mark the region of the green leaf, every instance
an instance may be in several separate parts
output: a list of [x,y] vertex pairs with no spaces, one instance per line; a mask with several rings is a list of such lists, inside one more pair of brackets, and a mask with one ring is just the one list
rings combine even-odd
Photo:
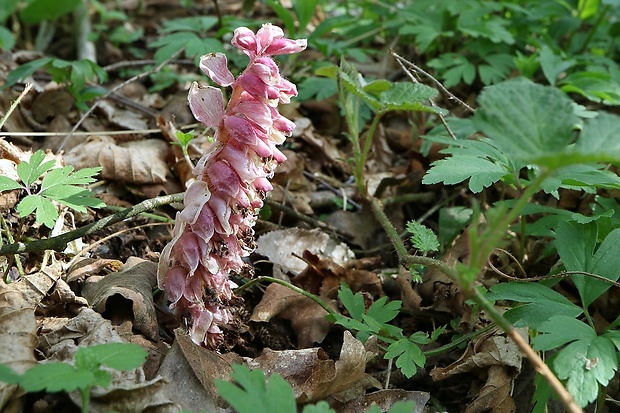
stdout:
[[380,103],[384,106],[383,110],[412,110],[436,112],[440,112],[446,115],[446,111],[426,105],[420,103],[423,101],[427,101],[437,96],[437,91],[430,87],[419,83],[403,82],[392,83],[388,90],[382,93],[380,97]]
[[620,160],[620,141],[619,137],[620,125],[620,117],[615,115],[604,112],[600,112],[597,117],[585,121],[583,129],[575,146],[575,152],[585,155],[591,154],[604,157],[610,161],[616,161]]
[[19,384],[21,376],[14,371],[8,366],[1,364],[0,365],[0,382],[2,382],[10,384]]
[[415,409],[416,405],[414,401],[397,401],[397,402],[393,404],[388,412],[389,413],[409,413],[415,411]]
[[99,365],[104,365],[117,370],[128,370],[140,367],[144,362],[148,354],[141,346],[130,343],[108,343],[87,347],[80,347],[76,353],[75,358],[76,366],[81,366],[87,369],[93,366],[92,362],[95,361],[97,369]]
[[233,365],[233,370],[232,377],[238,384],[216,380],[216,386],[221,396],[239,413],[273,412],[274,413],[290,413],[296,411],[296,405],[293,391],[289,384],[277,373],[271,375],[267,384],[263,371],[258,369],[254,370],[250,370],[246,367],[241,365]]
[[93,385],[97,381],[92,372],[84,370],[77,369],[67,363],[62,363],[45,363],[36,365],[27,370],[22,376],[20,382],[20,386],[27,392],[35,392],[44,390],[50,392],[56,392],[63,391],[70,392],[79,389],[85,389]]
[[8,74],[4,88],[11,86],[17,82],[21,82],[49,63],[54,59],[49,57],[45,57],[43,58],[37,59],[27,63],[19,66]]
[[[350,74],[346,72],[342,71],[339,74],[340,80],[346,91],[360,98],[371,107],[375,111],[379,111],[381,108],[381,104],[378,99],[377,99],[368,93],[364,91],[359,78],[355,78],[352,76],[361,77],[361,75],[355,71]],[[349,66],[354,67],[351,65],[346,65]],[[355,69],[349,69],[353,71]]]
[[58,211],[51,201],[39,195],[28,195],[18,204],[16,210],[21,218],[27,216],[36,210],[36,214],[35,218],[37,222],[43,224],[49,228],[53,228],[55,223],[58,218]]
[[416,372],[418,367],[423,368],[426,360],[426,359],[419,346],[411,341],[407,338],[403,338],[389,345],[384,358],[387,359],[392,359],[396,358],[396,366],[401,369],[402,373],[408,378],[412,377]]
[[0,26],[0,51],[8,51],[12,49],[15,45],[16,41],[15,36],[12,31],[6,28],[7,27]]
[[439,211],[439,225],[438,236],[440,244],[446,246],[460,233],[471,220],[472,212],[472,208],[458,207],[442,208]]
[[23,22],[27,24],[36,24],[46,20],[54,20],[73,11],[82,5],[82,0],[56,0],[52,1],[46,0],[32,0],[27,3],[27,5],[20,13],[20,17]]
[[596,399],[599,391],[599,385],[604,388],[614,376],[618,366],[618,362],[614,345],[610,340],[603,336],[594,336],[581,339],[570,344],[559,352],[553,363],[553,367],[559,379],[566,380],[566,388],[579,406],[584,407]]
[[539,325],[538,329],[542,334],[535,337],[532,341],[532,345],[534,349],[544,351],[551,350],[559,347],[576,340],[592,338],[596,337],[596,332],[588,325],[581,321],[569,316],[563,315],[555,315]]
[[323,77],[310,77],[305,79],[299,84],[298,97],[301,100],[308,100],[314,97],[318,100],[323,100],[332,97],[338,92],[337,83],[335,80]]
[[380,324],[384,324],[390,321],[396,317],[399,313],[402,303],[400,300],[393,300],[386,304],[387,297],[381,297],[372,304],[368,309],[365,316],[373,319]]
[[177,31],[193,31],[197,33],[206,32],[217,24],[218,20],[217,17],[211,16],[192,16],[194,17],[177,18],[171,19],[164,22],[163,26],[160,30],[161,33],[169,33]]
[[267,0],[267,3],[276,14],[280,18],[284,24],[289,37],[294,36],[295,32],[295,23],[293,15],[288,9],[281,4],[280,0]]
[[555,85],[560,75],[576,64],[576,61],[572,60],[565,61],[559,56],[555,55],[550,47],[546,45],[543,45],[540,50],[539,56],[539,61],[543,72],[547,80],[551,85]]
[[317,6],[320,0],[294,0],[292,3],[293,9],[297,17],[299,23],[299,27],[300,31],[305,32],[308,24],[314,15]]
[[23,161],[16,166],[18,175],[26,187],[30,187],[38,178],[55,165],[55,162],[51,160],[44,163],[45,155],[42,150],[37,150],[28,161]]
[[546,286],[536,283],[500,283],[492,287],[487,297],[489,300],[508,300],[526,304],[509,310],[504,315],[512,322],[523,321],[532,328],[537,329],[544,322],[553,316],[558,314],[562,314],[573,318],[578,316],[583,312],[581,308],[571,302],[566,297]]
[[472,192],[478,193],[510,173],[505,167],[490,160],[484,158],[465,155],[454,155],[454,156],[436,161],[431,164],[431,168],[423,178],[422,183],[427,184],[443,183],[446,185],[451,185],[459,183],[469,179],[469,187]]
[[342,283],[338,294],[341,301],[353,319],[361,321],[365,311],[365,307],[364,300],[361,294],[354,294],[346,283]]
[[[567,271],[580,271],[597,274],[616,282],[620,276],[617,270],[620,266],[620,229],[616,229],[610,232],[595,252],[594,251],[598,238],[596,221],[585,225],[570,222],[560,222],[555,230],[556,236],[555,244],[561,259]],[[571,276],[580,295],[584,306],[588,306],[601,295],[611,287],[610,283],[588,277],[584,275],[573,275]]]
[[414,247],[419,250],[423,255],[427,255],[430,251],[438,251],[439,247],[439,243],[437,237],[431,229],[416,221],[409,221],[407,224],[407,231],[412,235],[410,239]]
[[474,116],[474,123],[482,133],[489,137],[494,145],[510,156],[524,162],[561,151],[565,150],[567,145],[573,140],[573,128],[579,122],[573,110],[572,102],[565,94],[555,88],[542,86],[525,79],[513,79],[485,89],[481,94],[479,100],[481,108],[477,110]]
[[0,176],[0,192],[7,191],[15,189],[22,188],[22,187],[19,183],[8,177],[4,176]]

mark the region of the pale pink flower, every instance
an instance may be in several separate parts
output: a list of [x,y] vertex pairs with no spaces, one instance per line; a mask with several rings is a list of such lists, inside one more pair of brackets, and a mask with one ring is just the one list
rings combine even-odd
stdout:
[[267,23],[255,33],[244,27],[236,29],[231,43],[251,58],[248,66],[236,80],[228,69],[226,56],[220,52],[201,56],[200,69],[216,84],[223,87],[233,86],[231,96],[225,109],[223,93],[219,88],[192,83],[188,98],[190,108],[196,119],[216,131],[214,145],[199,161],[194,170],[197,179],[191,183],[184,196],[184,209],[177,213],[173,239],[162,251],[158,272],[158,282],[171,302],[171,308],[178,317],[185,317],[190,326],[190,335],[193,341],[214,349],[222,342],[222,328],[233,320],[227,304],[233,296],[232,290],[237,287],[229,278],[230,272],[241,273],[246,265],[243,260],[255,248],[253,227],[265,196],[273,188],[269,181],[275,167],[287,159],[277,147],[294,129],[294,123],[280,115],[277,110],[278,103],[287,103],[298,93],[295,85],[281,77],[279,69],[271,56],[301,52],[306,48],[306,40],[285,39],[282,29]]

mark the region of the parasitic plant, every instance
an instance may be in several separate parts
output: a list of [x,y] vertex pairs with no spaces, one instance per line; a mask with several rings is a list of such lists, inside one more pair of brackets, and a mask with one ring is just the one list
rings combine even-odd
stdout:
[[242,272],[245,265],[242,258],[252,252],[255,245],[253,227],[266,194],[273,188],[268,180],[272,175],[275,167],[287,159],[275,146],[281,144],[294,128],[293,122],[277,113],[278,103],[288,103],[297,93],[296,85],[282,78],[272,55],[297,53],[305,49],[307,41],[286,39],[281,28],[266,23],[255,33],[244,27],[236,29],[232,41],[233,46],[243,51],[250,59],[248,66],[236,79],[228,69],[226,56],[221,53],[213,53],[202,56],[199,67],[219,86],[232,88],[232,93],[227,105],[219,88],[193,83],[188,98],[190,108],[197,120],[216,130],[212,147],[199,161],[194,170],[196,178],[188,187],[184,197],[184,209],[177,213],[172,241],[162,250],[158,272],[158,284],[167,294],[175,315],[189,319],[190,335],[195,343],[214,349],[222,342],[222,326],[228,324],[232,317],[227,305],[236,286],[229,278],[229,274]]

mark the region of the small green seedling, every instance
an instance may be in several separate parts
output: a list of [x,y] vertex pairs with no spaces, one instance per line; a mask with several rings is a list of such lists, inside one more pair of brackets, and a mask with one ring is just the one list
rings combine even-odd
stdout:
[[431,337],[422,332],[417,332],[408,337],[404,335],[402,329],[388,323],[396,317],[399,313],[402,302],[398,300],[387,301],[387,297],[382,297],[376,301],[366,310],[363,295],[359,293],[354,294],[346,284],[342,284],[339,291],[339,298],[349,313],[351,318],[338,315],[334,323],[356,332],[356,338],[364,342],[372,335],[376,335],[379,340],[388,344],[384,359],[396,359],[395,364],[408,379],[415,374],[418,367],[423,368],[427,359],[419,345],[430,344],[446,329],[442,328],[435,330]]
[[[0,192],[18,189],[24,189],[28,195],[19,202],[16,208],[20,218],[24,218],[34,212],[38,223],[42,224],[49,228],[53,228],[59,216],[58,210],[52,201],[65,205],[79,212],[86,212],[86,207],[98,208],[106,206],[102,201],[93,196],[92,192],[80,186],[95,182],[94,176],[100,171],[102,167],[86,168],[74,172],[73,166],[67,166],[60,168],[55,168],[55,161],[45,161],[45,154],[40,150],[31,155],[29,162],[23,161],[16,167],[20,182],[6,176],[0,176]],[[43,174],[44,176],[39,186],[34,184]]]
[[89,347],[79,348],[76,353],[73,365],[65,362],[53,362],[39,364],[31,368],[21,375],[17,374],[7,366],[0,365],[0,381],[12,384],[16,384],[23,388],[28,393],[41,391],[54,392],[79,390],[81,394],[82,406],[82,412],[88,412],[88,407],[91,387],[96,386],[108,387],[111,381],[111,374],[100,367],[105,366],[117,370],[128,370],[137,368],[144,363],[147,353],[142,347],[129,343],[108,343]]

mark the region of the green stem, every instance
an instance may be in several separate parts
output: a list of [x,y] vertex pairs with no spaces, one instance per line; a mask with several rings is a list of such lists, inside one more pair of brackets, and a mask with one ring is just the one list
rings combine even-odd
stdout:
[[286,281],[277,278],[266,276],[261,276],[255,278],[239,287],[235,289],[235,293],[239,294],[256,284],[265,281],[270,282],[282,285],[312,300],[324,309],[328,314],[334,318],[341,317],[341,315],[335,311],[333,309],[317,296],[294,285]]
[[367,186],[363,176],[364,174],[364,169],[374,136],[380,120],[384,113],[381,111],[376,114],[368,131],[363,147],[357,157],[356,155],[355,179],[359,191],[363,196],[367,196]]
[[438,355],[445,353],[474,338],[496,327],[496,324],[490,324],[479,330],[473,332],[462,336],[450,343],[424,352],[423,353],[426,357],[430,357]]
[[505,234],[510,225],[520,214],[523,209],[527,204],[532,196],[539,191],[542,184],[551,174],[554,170],[543,170],[526,188],[517,201],[504,217],[495,226],[495,228],[488,233],[477,250],[477,256],[470,256],[470,268],[483,268],[489,256]]
[[577,53],[578,54],[583,54],[587,48],[595,33],[609,10],[611,6],[609,5],[605,5],[599,14],[596,20],[593,25],[588,32],[587,36],[584,40],[582,45]]
[[458,280],[458,274],[455,269],[451,267],[444,262],[433,258],[421,256],[413,256],[409,254],[405,245],[398,232],[384,212],[381,202],[376,198],[372,197],[368,197],[369,204],[374,215],[385,231],[395,249],[401,263],[408,265],[421,265],[436,268],[440,270],[455,280]]
[[91,386],[89,386],[84,389],[80,389],[82,405],[82,413],[88,413],[89,411],[89,402]]

